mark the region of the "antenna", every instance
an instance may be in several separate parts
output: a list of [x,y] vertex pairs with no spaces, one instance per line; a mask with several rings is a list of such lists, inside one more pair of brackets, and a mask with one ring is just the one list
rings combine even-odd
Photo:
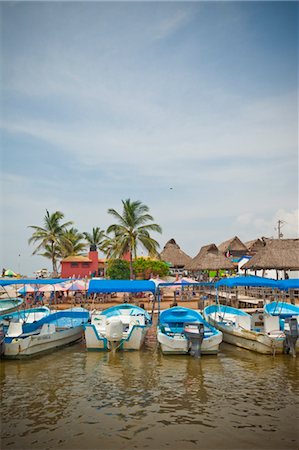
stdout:
[[277,223],[277,228],[274,229],[278,231],[278,239],[282,239],[283,237],[283,232],[282,234],[281,229],[284,223],[285,225],[285,222],[284,221],[279,219]]

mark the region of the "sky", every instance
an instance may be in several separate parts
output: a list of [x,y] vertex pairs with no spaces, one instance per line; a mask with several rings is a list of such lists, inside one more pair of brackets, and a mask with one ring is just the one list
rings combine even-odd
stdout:
[[46,212],[63,211],[66,221],[72,220],[77,230],[90,232],[96,226],[105,229],[115,220],[107,213],[108,207],[121,211],[123,199],[139,200],[147,205],[155,220],[163,229],[162,235],[152,235],[159,241],[161,250],[169,239],[174,238],[183,251],[194,257],[203,245],[222,242],[236,235],[244,242],[262,236],[277,237],[277,219],[284,220],[282,231],[285,238],[298,237],[298,3],[291,2],[23,2],[1,2],[1,243],[0,266],[31,276],[36,269],[52,267],[49,260],[32,254],[35,247],[27,243],[32,233],[30,225],[42,226]]

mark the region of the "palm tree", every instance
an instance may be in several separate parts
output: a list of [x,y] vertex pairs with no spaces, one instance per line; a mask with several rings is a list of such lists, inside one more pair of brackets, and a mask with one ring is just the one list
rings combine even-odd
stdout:
[[84,239],[84,235],[81,233],[79,233],[77,229],[73,227],[64,231],[61,235],[59,239],[59,248],[61,256],[64,258],[68,256],[72,256],[80,254],[86,248],[86,244],[82,240]]
[[92,229],[92,233],[85,232],[83,233],[84,237],[89,244],[90,246],[90,250],[91,250],[95,251],[98,247],[99,250],[103,250],[103,244],[106,238],[105,232],[98,227],[96,227]]
[[57,261],[60,251],[59,246],[59,242],[60,238],[63,233],[73,222],[69,221],[70,222],[61,223],[61,221],[64,217],[63,213],[59,211],[56,211],[51,215],[47,209],[44,218],[44,227],[34,226],[28,226],[35,230],[32,236],[28,241],[30,245],[30,243],[38,243],[38,245],[32,254],[36,254],[44,249],[45,251],[43,255],[51,259],[54,274],[57,274]]
[[124,254],[129,253],[130,270],[130,277],[133,278],[133,270],[132,259],[137,257],[137,247],[140,243],[149,253],[152,256],[156,254],[159,247],[158,242],[151,237],[149,232],[152,231],[162,233],[162,229],[158,224],[152,223],[147,223],[154,220],[153,217],[148,213],[150,208],[139,201],[132,201],[129,199],[125,200],[122,200],[123,208],[122,215],[113,209],[108,209],[108,213],[112,215],[119,223],[108,226],[107,233],[114,233],[112,249],[112,256],[118,257],[122,257]]

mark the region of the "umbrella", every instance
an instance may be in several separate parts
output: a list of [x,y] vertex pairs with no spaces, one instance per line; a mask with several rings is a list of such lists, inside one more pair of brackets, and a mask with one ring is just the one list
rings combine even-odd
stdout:
[[18,275],[10,269],[9,269],[5,271],[4,275],[10,277],[15,277]]
[[156,278],[150,278],[149,282],[150,281],[154,282],[157,287],[160,283],[165,283],[166,281],[158,277]]
[[70,291],[86,291],[88,288],[88,283],[80,280],[76,280],[72,282],[70,282],[65,284],[65,290]]
[[34,293],[37,289],[35,288],[29,284],[30,285],[26,285],[19,289],[18,288],[18,293],[22,295],[24,295],[28,293]]

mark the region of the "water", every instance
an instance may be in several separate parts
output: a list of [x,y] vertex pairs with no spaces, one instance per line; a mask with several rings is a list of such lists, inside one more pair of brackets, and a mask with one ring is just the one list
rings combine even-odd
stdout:
[[263,356],[225,344],[218,356],[205,356],[198,360],[188,356],[162,356],[153,342],[149,342],[143,351],[126,353],[87,353],[82,343],[26,361],[1,361],[1,418],[2,449],[118,449],[205,449],[237,449],[298,449],[298,417],[296,403],[298,392],[298,383],[296,379],[297,359],[287,356]]

